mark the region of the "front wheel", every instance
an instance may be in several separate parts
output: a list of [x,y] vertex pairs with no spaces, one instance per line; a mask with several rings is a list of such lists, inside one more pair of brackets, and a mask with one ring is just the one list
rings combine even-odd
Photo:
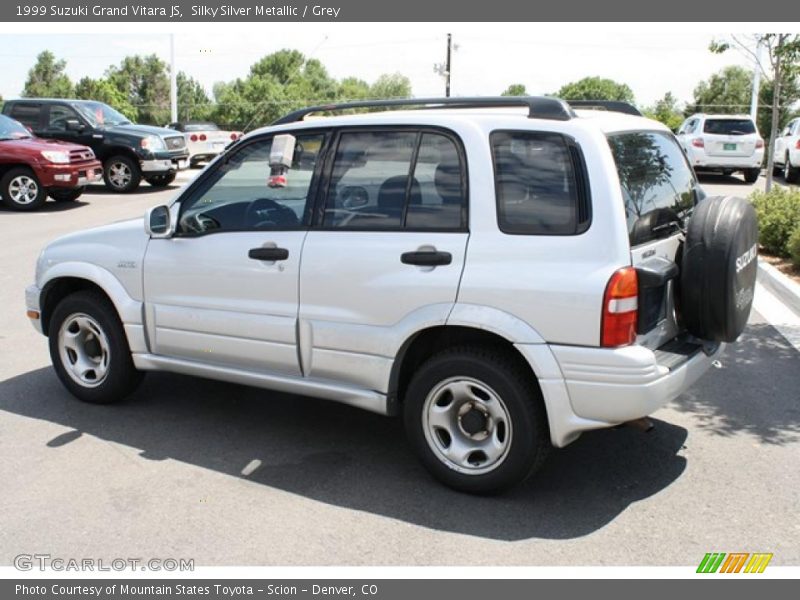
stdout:
[[5,205],[12,210],[23,211],[31,211],[40,208],[46,201],[47,195],[45,190],[34,173],[28,168],[20,167],[11,169],[0,179],[0,194]]
[[755,183],[758,179],[760,175],[760,168],[755,168],[751,169],[744,169],[744,181],[750,184]]
[[86,402],[98,404],[108,404],[125,398],[137,388],[143,375],[133,364],[130,349],[120,320],[112,304],[103,296],[95,292],[81,291],[67,296],[56,307],[50,320],[48,334],[51,359],[57,375],[66,388],[76,397]]
[[82,195],[85,190],[85,186],[69,189],[49,189],[49,196],[57,202],[71,202],[77,200]]
[[520,364],[519,358],[504,350],[479,346],[466,346],[448,350],[434,356],[424,363],[413,376],[404,398],[404,421],[410,444],[422,462],[435,478],[452,488],[471,493],[494,493],[520,483],[542,464],[550,448],[549,432],[541,394],[532,374]]
[[116,193],[129,193],[135,191],[140,184],[142,176],[139,166],[135,161],[125,156],[117,155],[106,160],[103,166],[104,180],[107,188]]
[[151,186],[158,187],[165,187],[169,185],[174,181],[176,177],[176,173],[170,173],[168,174],[151,176],[146,178],[146,180]]

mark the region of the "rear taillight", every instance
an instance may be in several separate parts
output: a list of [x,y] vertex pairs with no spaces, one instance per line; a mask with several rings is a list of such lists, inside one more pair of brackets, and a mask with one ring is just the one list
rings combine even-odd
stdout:
[[635,267],[626,267],[616,271],[609,280],[604,296],[601,330],[601,347],[616,347],[632,344],[636,338],[636,325],[638,317],[638,277]]
[[696,138],[692,140],[692,146],[699,148],[704,148],[704,139],[702,138]]
[[764,148],[764,140],[759,138],[756,143],[756,149],[760,149]]
[[232,132],[230,135],[230,139],[234,141],[238,139],[239,136],[240,135],[235,132]]
[[796,149],[800,149],[800,139],[798,139],[797,143],[796,141],[795,147]]
[[207,137],[205,134],[200,134],[199,136],[199,140],[202,141],[206,141]]
[[198,140],[198,136],[194,134],[193,133],[190,137],[190,141],[193,142],[197,142]]

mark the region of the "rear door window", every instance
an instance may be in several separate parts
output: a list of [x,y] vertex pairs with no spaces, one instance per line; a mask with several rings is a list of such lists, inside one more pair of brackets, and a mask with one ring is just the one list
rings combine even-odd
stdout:
[[695,177],[678,144],[671,135],[660,132],[633,132],[609,135],[609,142],[616,165],[625,204],[626,216],[631,245],[637,245],[672,235],[694,206],[697,190]]
[[40,130],[41,105],[37,104],[14,104],[10,112],[10,116],[32,130]]
[[499,131],[491,134],[491,143],[494,161],[498,224],[501,231],[511,234],[546,235],[570,235],[582,232],[588,227],[588,191],[578,150],[563,135],[546,132],[512,131]]
[[747,135],[756,133],[756,129],[752,120],[746,119],[712,119],[710,118],[705,120],[704,129],[704,133],[719,135]]

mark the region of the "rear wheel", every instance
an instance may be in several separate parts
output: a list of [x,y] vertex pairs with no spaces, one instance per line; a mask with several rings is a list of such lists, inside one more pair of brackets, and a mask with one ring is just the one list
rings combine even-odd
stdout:
[[474,493],[491,493],[500,491],[521,482],[542,464],[550,448],[549,433],[541,395],[532,375],[521,366],[518,359],[502,349],[478,346],[464,346],[441,352],[424,363],[413,376],[404,397],[404,421],[410,444],[422,462],[435,478],[454,489]]
[[112,304],[103,296],[95,292],[81,291],[67,296],[56,307],[50,320],[48,334],[51,359],[59,379],[72,394],[83,401],[99,404],[106,404],[125,398],[137,388],[144,375],[134,367],[129,346],[121,322]]
[[139,166],[135,161],[125,156],[118,155],[112,157],[105,161],[104,166],[104,180],[107,188],[116,193],[129,193],[135,191],[140,184],[142,176]]
[[783,174],[786,181],[790,183],[796,183],[800,178],[800,167],[795,167],[791,164],[789,155],[787,153],[784,164],[784,170]]
[[69,202],[77,200],[83,193],[85,190],[84,186],[71,189],[50,189],[48,193],[50,197],[57,202]]
[[176,173],[171,173],[169,174],[159,175],[147,177],[146,180],[149,184],[155,187],[166,187],[174,181],[176,177]]
[[755,168],[753,169],[748,169],[744,170],[744,181],[751,184],[756,182],[760,175],[760,168]]
[[45,190],[34,173],[30,169],[22,167],[9,170],[0,180],[0,194],[5,205],[12,210],[23,211],[31,211],[40,208],[46,201],[47,195]]

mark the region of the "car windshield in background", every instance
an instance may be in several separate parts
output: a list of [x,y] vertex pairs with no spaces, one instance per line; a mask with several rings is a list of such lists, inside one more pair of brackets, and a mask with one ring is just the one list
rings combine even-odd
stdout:
[[186,132],[213,131],[218,131],[219,127],[213,123],[185,123],[183,130]]
[[694,205],[696,184],[694,176],[679,146],[672,137],[660,132],[637,132],[609,135],[609,142],[616,164],[625,205],[630,242],[634,246],[672,234],[683,223],[683,219]]
[[704,127],[704,133],[719,135],[747,135],[756,133],[756,129],[754,123],[748,119],[706,119]]
[[95,127],[107,127],[121,125],[126,125],[131,123],[129,119],[109,106],[99,102],[82,102],[71,104],[75,109]]
[[29,131],[17,121],[2,115],[0,115],[0,141],[3,141],[19,139],[24,139],[32,137]]

